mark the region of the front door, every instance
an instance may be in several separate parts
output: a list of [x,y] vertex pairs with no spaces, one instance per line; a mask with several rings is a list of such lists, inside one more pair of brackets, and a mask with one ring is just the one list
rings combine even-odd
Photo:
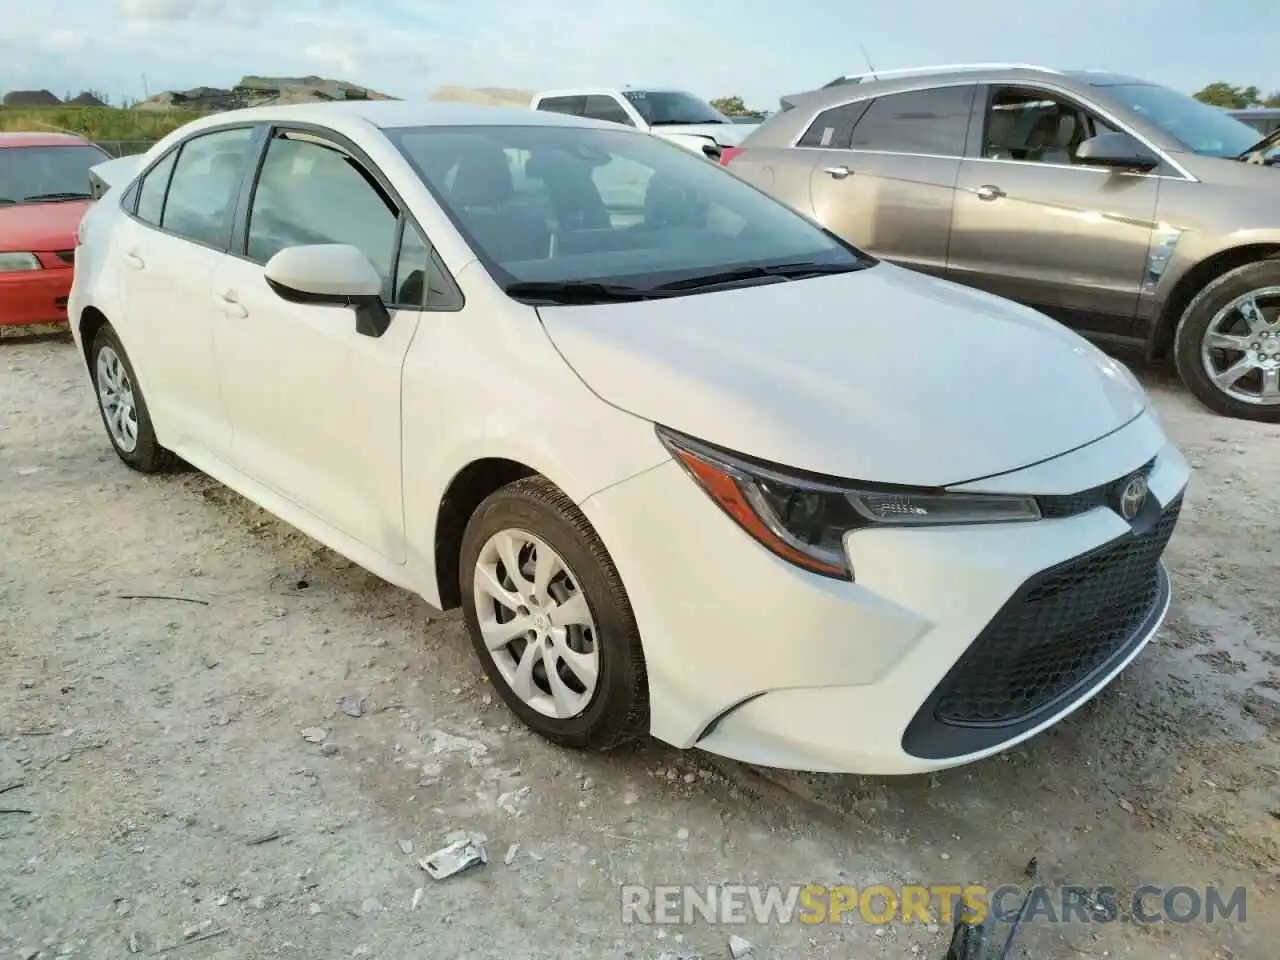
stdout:
[[1030,88],[992,87],[987,94],[982,146],[961,164],[953,211],[948,273],[950,278],[1034,306],[1088,331],[1125,335],[1130,331],[1145,275],[1158,198],[1159,176],[1078,165],[1074,151],[1084,139],[1114,129],[1084,106],[1055,93]]
[[142,375],[154,419],[165,443],[178,452],[201,451],[225,460],[229,454],[231,429],[219,387],[213,348],[214,332],[221,318],[212,299],[211,279],[229,240],[233,207],[248,163],[254,129],[244,126],[195,136],[158,163],[141,181],[134,218],[126,221],[110,252],[124,261],[122,289],[127,316],[125,345]]
[[833,232],[873,255],[931,274],[945,273],[952,214],[953,190],[964,150],[975,86],[961,85],[898,93],[836,107],[818,116],[798,145],[815,151],[810,190],[815,218]]
[[[233,427],[233,455],[237,469],[393,563],[406,561],[401,464],[401,368],[419,322],[423,288],[421,266],[414,272],[406,252],[403,278],[396,277],[401,225],[400,213],[364,164],[343,146],[312,134],[277,132],[270,140],[249,208],[245,248],[222,258],[211,286],[224,315],[217,339],[217,356]],[[351,308],[289,303],[267,285],[262,266],[284,247],[344,242],[360,249],[385,279],[384,298],[391,307],[391,325],[380,338],[359,334]],[[418,309],[396,309],[406,299],[415,297]],[[406,222],[405,231],[415,237],[417,228]]]

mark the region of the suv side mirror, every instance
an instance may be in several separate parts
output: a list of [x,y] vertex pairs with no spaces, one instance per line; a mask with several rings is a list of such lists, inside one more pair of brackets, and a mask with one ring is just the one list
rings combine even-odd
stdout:
[[288,247],[275,254],[263,268],[266,281],[273,291],[284,300],[301,304],[355,307],[357,332],[365,336],[380,337],[390,325],[390,315],[381,297],[383,280],[365,255],[353,246],[342,243]]
[[1104,132],[1084,141],[1077,148],[1076,159],[1078,163],[1124,170],[1150,170],[1159,165],[1159,159],[1150,153],[1145,146],[1130,134],[1123,132]]

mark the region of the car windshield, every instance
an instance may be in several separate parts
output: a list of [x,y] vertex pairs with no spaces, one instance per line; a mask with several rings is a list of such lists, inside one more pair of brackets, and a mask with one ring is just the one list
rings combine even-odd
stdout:
[[776,269],[795,275],[807,264],[813,273],[858,269],[876,262],[707,159],[656,137],[629,131],[566,126],[523,125],[407,128],[387,130],[499,284],[613,284],[646,291],[671,283],[687,289],[730,272],[755,272],[749,281]]
[[1188,151],[1205,156],[1231,158],[1238,157],[1250,149],[1260,138],[1258,132],[1225,111],[1163,86],[1136,83],[1109,86],[1106,91],[1109,96],[1175,140]]
[[69,145],[65,146],[32,146],[0,148],[0,204],[18,204],[26,202],[50,202],[90,197],[88,171],[92,167],[110,158],[99,148],[87,145]]
[[623,94],[650,126],[697,124],[724,124],[732,121],[717,111],[708,103],[687,93],[674,91],[623,90]]

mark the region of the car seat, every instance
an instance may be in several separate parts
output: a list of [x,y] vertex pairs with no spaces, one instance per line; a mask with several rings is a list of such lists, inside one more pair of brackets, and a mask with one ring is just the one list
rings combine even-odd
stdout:
[[484,253],[499,263],[548,258],[551,234],[545,221],[511,206],[514,191],[513,180],[505,152],[494,143],[474,144],[461,154],[449,193],[451,205],[465,229],[474,237]]

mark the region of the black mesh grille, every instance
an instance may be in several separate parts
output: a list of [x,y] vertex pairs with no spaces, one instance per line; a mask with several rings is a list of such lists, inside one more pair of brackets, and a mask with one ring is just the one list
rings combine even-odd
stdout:
[[952,725],[1002,725],[1013,723],[1067,696],[1100,671],[1146,621],[1160,594],[1158,562],[1174,530],[1181,507],[1181,497],[1168,505],[1146,532],[1136,533],[1034,577],[1002,608],[939,685],[934,711],[937,720]]
[[1155,462],[1154,458],[1138,470],[1110,482],[1074,494],[1043,496],[1037,497],[1042,515],[1047,518],[1059,518],[1073,516],[1099,506],[1113,507],[1118,501],[1120,491],[1134,473],[1150,474]]
[[67,250],[56,251],[56,256],[65,263],[73,264],[75,260],[75,249],[71,249]]

